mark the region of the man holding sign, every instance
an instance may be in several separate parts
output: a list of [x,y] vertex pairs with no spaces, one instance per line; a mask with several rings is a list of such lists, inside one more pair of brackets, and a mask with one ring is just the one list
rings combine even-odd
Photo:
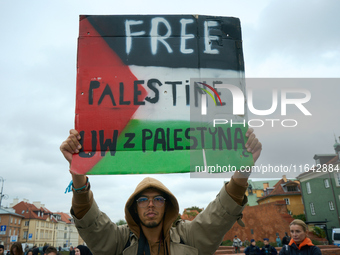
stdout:
[[[160,181],[147,177],[140,183],[127,201],[125,208],[125,214],[127,225],[117,226],[103,213],[99,209],[95,201],[86,176],[75,174],[71,172],[73,183],[72,187],[73,195],[71,212],[80,235],[94,254],[170,254],[174,255],[185,254],[214,254],[225,234],[237,220],[242,227],[242,211],[247,202],[246,193],[248,175],[236,171],[228,184],[224,185],[214,201],[209,204],[207,208],[192,221],[177,221],[175,227],[171,227],[179,213],[179,206],[176,198]],[[60,149],[64,156],[71,165],[73,154],[79,153],[81,146],[80,142],[81,138],[77,130],[70,130],[70,136],[61,144]],[[247,151],[251,153],[255,163],[261,152],[262,146],[250,128],[245,135],[249,138],[246,144]]]

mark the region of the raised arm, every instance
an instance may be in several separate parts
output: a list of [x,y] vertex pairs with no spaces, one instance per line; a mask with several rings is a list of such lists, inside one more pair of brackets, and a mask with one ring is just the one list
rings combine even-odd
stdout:
[[[87,187],[87,179],[86,175],[79,175],[75,174],[70,171],[72,178],[73,184],[73,188],[78,191],[73,193],[72,206],[72,211],[76,218],[81,219],[90,209],[92,205],[93,201],[93,197],[92,192],[85,188],[82,189],[82,187]],[[60,145],[60,150],[65,158],[71,166],[72,158],[74,153],[78,153],[81,148],[81,145],[79,141],[81,138],[77,130],[71,129],[70,134],[66,140]]]
[[[77,130],[71,129],[70,134],[67,139],[63,142],[62,143],[60,147],[60,150],[65,158],[69,163],[71,165],[73,153],[79,153],[80,148],[81,150],[81,145],[79,141],[81,138]],[[86,184],[86,180],[87,180],[85,175],[77,175],[71,172],[73,183],[73,187],[77,189],[82,187]]]
[[[233,199],[237,204],[242,205],[243,205],[245,197],[245,192],[248,186],[248,183],[247,183],[250,173],[246,174],[248,173],[235,172],[232,177],[230,181],[226,186],[225,184],[225,188],[227,192]],[[262,145],[256,137],[254,133],[252,128],[251,128],[247,131],[246,135],[248,138],[248,140],[246,144],[247,151],[252,153],[253,157],[255,163],[259,157],[262,149]]]

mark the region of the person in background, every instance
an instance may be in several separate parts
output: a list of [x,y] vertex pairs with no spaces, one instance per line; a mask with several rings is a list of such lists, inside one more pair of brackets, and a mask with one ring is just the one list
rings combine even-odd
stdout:
[[0,245],[0,255],[4,255],[4,245]]
[[26,245],[24,250],[24,254],[27,255],[29,248],[27,244]]
[[282,239],[282,245],[288,245],[290,241],[291,238],[288,236],[287,232],[285,232],[285,235]]
[[88,247],[83,245],[78,245],[75,249],[75,255],[92,255],[92,253]]
[[70,246],[70,250],[69,255],[75,255],[75,251],[73,247],[74,246]]
[[243,243],[243,246],[246,248],[250,246],[250,242],[246,237]]
[[296,219],[290,223],[290,231],[291,239],[288,245],[284,245],[279,254],[280,255],[295,255],[299,254],[300,255],[322,255],[322,254],[319,248],[313,244],[311,240],[307,237],[308,232],[307,225],[302,220]]
[[264,255],[276,255],[277,253],[276,249],[269,244],[269,239],[267,238],[262,239],[264,240],[264,245],[261,250],[261,253]]
[[242,246],[242,242],[241,241],[237,236],[238,235],[235,235],[233,240],[233,244],[232,246],[234,247],[235,251],[235,253],[240,253],[240,247]]
[[33,255],[38,255],[39,253],[39,249],[35,244],[32,249],[32,251]]
[[10,249],[10,254],[13,255],[21,255],[25,254],[23,253],[22,244],[20,242],[16,242],[13,244],[12,245]]
[[48,246],[44,252],[44,255],[58,255],[58,252],[56,248],[52,246],[49,246],[49,248]]
[[252,244],[244,250],[244,253],[247,255],[261,255],[261,252],[258,246],[256,246],[256,243],[254,239],[251,239],[250,243]]
[[281,240],[278,234],[276,239],[277,247],[281,247]]
[[27,255],[33,255],[33,250],[31,248],[27,253]]

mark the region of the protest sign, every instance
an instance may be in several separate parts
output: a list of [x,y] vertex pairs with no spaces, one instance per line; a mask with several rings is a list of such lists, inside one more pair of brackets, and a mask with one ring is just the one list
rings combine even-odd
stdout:
[[71,168],[73,172],[84,174],[123,174],[187,172],[207,169],[209,165],[227,166],[231,165],[238,169],[242,165],[252,165],[252,156],[245,150],[246,113],[233,114],[233,88],[223,88],[222,84],[230,84],[240,92],[245,94],[244,69],[240,23],[238,18],[185,15],[97,15],[93,16],[80,16],[80,27],[78,45],[76,107],[75,127],[80,133],[82,137],[81,143],[83,147],[79,154],[73,156]]

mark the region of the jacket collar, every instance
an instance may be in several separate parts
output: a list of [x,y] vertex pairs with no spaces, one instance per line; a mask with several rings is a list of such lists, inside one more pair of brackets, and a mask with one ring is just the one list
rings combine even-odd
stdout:
[[290,247],[293,244],[295,244],[296,248],[297,247],[300,251],[302,247],[307,246],[314,246],[314,245],[310,239],[306,237],[303,241],[303,242],[300,243],[300,245],[297,245],[295,241],[294,241],[292,237],[289,243]]

